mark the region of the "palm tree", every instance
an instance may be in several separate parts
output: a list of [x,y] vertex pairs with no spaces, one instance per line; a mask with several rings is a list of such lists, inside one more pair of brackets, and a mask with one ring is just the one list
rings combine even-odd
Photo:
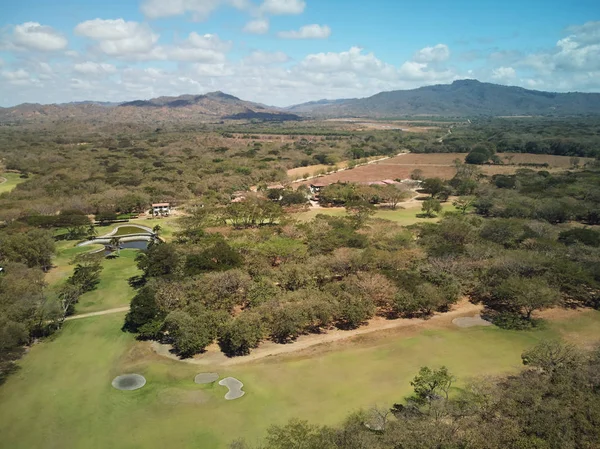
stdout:
[[120,238],[116,236],[111,238],[109,243],[112,248],[116,248],[118,257],[120,254]]
[[152,230],[156,237],[158,237],[159,233],[162,229],[160,225],[158,225],[158,224],[154,226]]

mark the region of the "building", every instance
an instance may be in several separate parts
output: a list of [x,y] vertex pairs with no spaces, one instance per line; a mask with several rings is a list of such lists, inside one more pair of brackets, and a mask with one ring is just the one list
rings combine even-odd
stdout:
[[155,203],[153,204],[152,205],[152,212],[153,216],[157,217],[158,216],[168,216],[170,213],[170,203]]
[[310,189],[313,194],[317,194],[320,193],[321,190],[331,184],[329,183],[318,182],[310,185]]

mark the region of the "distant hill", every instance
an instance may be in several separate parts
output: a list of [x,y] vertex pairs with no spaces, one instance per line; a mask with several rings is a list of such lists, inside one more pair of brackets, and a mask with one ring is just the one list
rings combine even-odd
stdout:
[[447,116],[504,116],[527,115],[550,115],[554,116],[600,114],[600,93],[556,93],[537,91],[470,80],[460,80],[448,85],[436,85],[407,90],[383,92],[367,98],[336,101],[325,100],[297,105],[288,110],[295,112],[320,117],[394,117],[424,115]]
[[289,112],[255,103],[244,101],[234,96],[221,92],[212,92],[204,95],[183,95],[176,97],[160,97],[147,100],[138,100],[120,103],[80,102],[74,103],[47,105],[35,104],[24,104],[10,108],[0,108],[0,122],[42,122],[68,120],[91,120],[110,123],[115,122],[121,123],[134,122],[173,122],[227,120],[251,120],[276,121],[299,120],[299,116]]

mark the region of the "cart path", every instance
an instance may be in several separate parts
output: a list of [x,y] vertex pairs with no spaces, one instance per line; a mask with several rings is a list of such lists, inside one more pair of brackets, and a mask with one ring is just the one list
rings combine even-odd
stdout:
[[116,308],[95,312],[93,312],[76,315],[70,316],[65,319],[65,321],[75,320],[80,319],[98,316],[127,312],[131,309],[128,305],[123,307]]

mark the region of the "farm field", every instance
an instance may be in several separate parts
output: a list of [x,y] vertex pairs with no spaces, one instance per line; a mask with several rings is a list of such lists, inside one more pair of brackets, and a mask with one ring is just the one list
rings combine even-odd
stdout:
[[[413,170],[418,169],[422,170],[424,178],[439,177],[445,179],[451,179],[456,173],[453,162],[456,158],[464,161],[466,153],[452,153],[418,154],[411,153],[394,157],[384,161],[324,176],[319,178],[320,182],[330,183],[337,182],[366,182],[387,179],[408,179]],[[506,161],[506,157],[512,158],[509,165],[481,166],[483,173],[488,175],[501,174],[510,174],[523,167],[516,164],[523,164],[536,163],[540,164],[549,163],[549,170],[565,169],[571,166],[570,157],[562,156],[523,154],[512,153],[508,154],[498,153],[501,160]],[[582,164],[592,160],[587,158],[581,158],[580,163]]]
[[[243,436],[252,441],[262,436],[269,424],[281,424],[294,416],[323,424],[338,424],[350,411],[399,400],[410,391],[409,382],[420,367],[446,365],[459,379],[458,388],[472,377],[512,372],[520,369],[520,353],[541,339],[566,336],[580,344],[600,339],[600,312],[585,311],[574,313],[564,320],[550,322],[544,329],[530,332],[505,331],[494,328],[457,329],[450,324],[427,330],[414,329],[374,334],[315,348],[308,351],[217,370],[221,376],[233,376],[243,381],[246,394],[242,399],[230,402],[223,399],[225,389],[216,385],[201,387],[193,383],[194,375],[201,371],[210,371],[212,367],[197,367],[157,356],[149,348],[149,343],[135,341],[132,336],[121,332],[123,313],[68,322],[56,337],[35,346],[20,363],[21,369],[0,388],[0,447],[15,449],[37,447],[54,448],[71,447],[84,448],[149,448],[182,447],[225,448],[233,439]],[[145,376],[148,382],[143,389],[131,392],[115,391],[109,383],[116,375],[135,372]]]
[[12,173],[4,173],[0,174],[0,194],[12,191],[17,185],[26,181],[27,179],[20,178],[20,173]]

